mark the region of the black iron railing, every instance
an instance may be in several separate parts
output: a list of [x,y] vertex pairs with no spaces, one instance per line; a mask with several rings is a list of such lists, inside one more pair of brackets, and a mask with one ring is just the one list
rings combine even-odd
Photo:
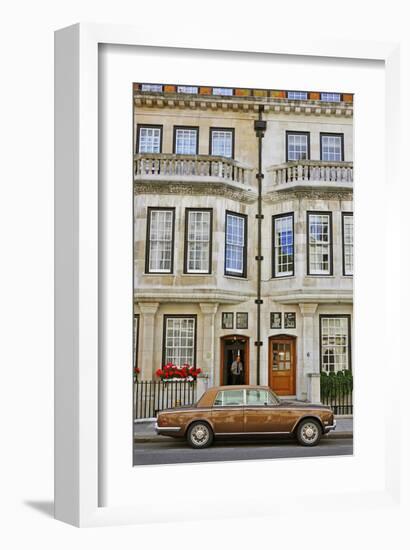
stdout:
[[329,406],[336,415],[353,414],[353,377],[350,371],[341,371],[338,373],[321,373],[321,400],[322,404]]
[[188,381],[182,380],[180,381],[136,381],[134,384],[134,419],[152,418],[156,416],[157,412],[161,410],[182,406],[188,406],[196,403],[196,381]]

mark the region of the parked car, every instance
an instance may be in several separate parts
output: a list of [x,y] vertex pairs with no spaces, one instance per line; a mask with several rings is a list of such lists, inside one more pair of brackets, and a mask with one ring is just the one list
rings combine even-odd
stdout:
[[232,437],[290,435],[295,437],[300,445],[313,446],[318,444],[323,434],[335,429],[336,423],[332,410],[325,406],[306,403],[281,400],[269,387],[243,385],[213,387],[205,392],[195,405],[164,410],[157,414],[156,430],[157,434],[180,438],[185,438],[192,447],[198,449],[209,447],[215,438]]

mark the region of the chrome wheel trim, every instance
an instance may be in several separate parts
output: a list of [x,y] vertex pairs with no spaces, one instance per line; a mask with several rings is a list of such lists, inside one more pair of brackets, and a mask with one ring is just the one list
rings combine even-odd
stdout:
[[301,437],[305,443],[313,443],[318,439],[319,435],[319,431],[318,427],[315,423],[311,422],[307,422],[303,424],[301,431]]
[[190,436],[193,443],[197,446],[203,446],[209,441],[210,435],[209,427],[204,424],[197,424],[192,430]]

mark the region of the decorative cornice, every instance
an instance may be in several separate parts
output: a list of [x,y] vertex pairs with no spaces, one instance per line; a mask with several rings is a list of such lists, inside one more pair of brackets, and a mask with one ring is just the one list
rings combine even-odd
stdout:
[[275,113],[292,114],[314,116],[332,116],[350,118],[353,116],[353,104],[345,102],[326,102],[310,100],[304,101],[289,100],[285,98],[279,99],[266,97],[260,98],[223,97],[189,96],[185,97],[180,94],[168,94],[165,96],[161,94],[139,94],[134,97],[134,103],[136,107],[179,109],[202,110],[242,111],[248,113],[258,113],[261,105],[265,113],[271,112]]
[[134,191],[135,195],[147,194],[172,195],[205,196],[219,196],[245,203],[250,204],[255,202],[257,198],[257,193],[251,189],[242,189],[235,185],[225,181],[218,183],[210,183],[206,181],[184,182],[176,182],[162,181],[153,182],[148,176],[147,179],[138,181],[134,183]]
[[270,293],[271,301],[284,304],[318,304],[322,303],[337,304],[353,304],[353,292],[349,290],[344,291],[339,289],[335,290],[317,290],[311,291],[304,289],[297,290],[281,291],[275,293]]
[[311,188],[307,185],[297,189],[289,189],[281,191],[270,191],[263,196],[263,202],[270,204],[275,204],[280,203],[286,200],[328,200],[349,201],[353,201],[353,190],[349,190],[340,188],[332,190],[331,186]]
[[202,308],[201,304],[238,304],[248,301],[254,296],[253,294],[233,292],[233,291],[210,289],[184,289],[180,288],[171,290],[160,288],[154,288],[149,290],[138,291],[134,293],[134,302],[138,304],[140,308],[143,303],[148,302],[152,303],[153,300],[160,303],[196,303]]

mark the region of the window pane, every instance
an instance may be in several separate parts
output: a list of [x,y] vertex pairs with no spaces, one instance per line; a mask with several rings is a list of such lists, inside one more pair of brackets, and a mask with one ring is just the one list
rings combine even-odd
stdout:
[[343,224],[344,258],[344,267],[345,275],[353,275],[353,258],[354,254],[353,249],[353,216],[349,215],[343,215]]
[[150,210],[150,217],[149,252],[149,272],[171,272],[172,264],[172,245],[173,223],[173,211],[163,210]]
[[308,138],[307,134],[288,134],[288,160],[291,161],[293,160],[308,159]]
[[244,394],[243,390],[226,390],[218,392],[217,396],[215,400],[214,405],[219,406],[227,406],[244,405]]
[[176,129],[176,133],[175,154],[197,155],[197,129]]
[[288,91],[287,94],[288,99],[303,100],[307,99],[307,92],[293,91]]
[[165,361],[166,363],[171,362],[177,366],[181,366],[187,364],[191,366],[195,364],[195,359],[194,355],[195,349],[195,318],[188,317],[186,318],[167,318],[166,323]]
[[212,148],[211,155],[221,156],[225,157],[232,158],[233,146],[233,135],[232,131],[228,130],[212,130]]
[[208,211],[188,211],[188,217],[187,240],[187,272],[208,273],[209,271],[210,235],[211,229],[210,225],[211,213]]
[[229,88],[213,88],[213,95],[219,95],[232,96],[233,94],[233,89]]
[[342,137],[340,136],[323,135],[321,138],[321,146],[322,160],[327,161],[343,161],[342,146]]
[[331,251],[330,232],[330,216],[326,214],[322,215],[316,214],[309,214],[308,228],[309,254],[309,274],[322,274],[326,275],[330,274],[330,255]]
[[246,404],[249,405],[255,405],[255,406],[259,405],[263,406],[269,403],[270,405],[273,401],[272,397],[268,391],[264,390],[246,390]]
[[322,336],[321,345],[321,369],[326,372],[337,372],[343,370],[347,370],[349,366],[348,316],[343,317],[325,317],[321,318],[321,332]]
[[225,258],[226,271],[239,274],[243,274],[244,270],[244,257],[245,235],[245,217],[237,216],[228,213],[226,221],[226,235]]
[[139,153],[160,153],[161,145],[161,128],[145,127],[139,127]]
[[162,85],[158,84],[142,84],[141,87],[141,91],[162,92]]
[[194,94],[198,93],[198,87],[194,86],[178,86],[177,89],[178,93],[183,93]]
[[274,226],[274,243],[275,251],[274,249],[275,265],[275,276],[279,276],[292,275],[294,267],[293,230],[293,215],[277,218],[275,219]]
[[338,93],[321,93],[321,100],[324,101],[329,101],[329,102],[333,101],[337,102],[340,101],[340,94]]

